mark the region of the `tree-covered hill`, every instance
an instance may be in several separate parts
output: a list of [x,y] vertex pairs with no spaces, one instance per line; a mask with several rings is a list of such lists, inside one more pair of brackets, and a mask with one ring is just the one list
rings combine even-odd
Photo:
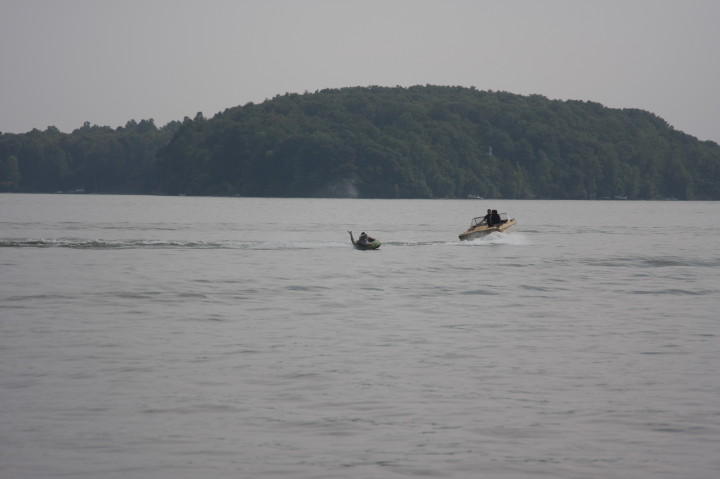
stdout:
[[0,188],[5,190],[46,191],[81,189],[92,192],[304,197],[309,196],[349,196],[395,198],[451,198],[477,194],[485,197],[583,199],[623,196],[633,199],[720,199],[720,145],[702,141],[674,129],[654,114],[637,109],[611,109],[592,102],[550,100],[538,95],[526,96],[458,87],[418,86],[408,88],[362,87],[326,90],[313,93],[280,95],[266,102],[230,108],[208,120],[200,114],[157,130],[151,120],[116,129],[87,126],[68,134],[48,131],[0,136]]

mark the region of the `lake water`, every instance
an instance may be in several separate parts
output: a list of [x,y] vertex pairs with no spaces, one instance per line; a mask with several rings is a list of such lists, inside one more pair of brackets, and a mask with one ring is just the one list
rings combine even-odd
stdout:
[[[85,478],[101,479],[288,478],[715,478],[720,468],[720,248],[720,202],[285,199],[3,194],[0,203],[0,478]],[[456,236],[487,208],[497,208],[520,221],[514,232],[460,243]],[[384,242],[378,251],[357,251],[351,247],[347,230],[367,232]]]

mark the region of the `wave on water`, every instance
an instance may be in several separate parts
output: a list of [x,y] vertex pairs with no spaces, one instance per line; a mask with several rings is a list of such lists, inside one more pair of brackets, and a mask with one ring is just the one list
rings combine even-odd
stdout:
[[635,256],[617,256],[602,258],[590,258],[585,261],[588,265],[600,267],[611,267],[634,268],[644,269],[649,268],[699,267],[710,267],[714,268],[720,266],[720,258],[716,257],[691,258],[675,256],[652,256],[639,255]]

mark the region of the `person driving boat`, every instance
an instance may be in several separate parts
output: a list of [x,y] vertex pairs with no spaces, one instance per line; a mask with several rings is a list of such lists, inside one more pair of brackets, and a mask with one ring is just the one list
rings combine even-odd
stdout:
[[491,222],[492,218],[492,213],[491,209],[487,209],[487,213],[479,224],[486,224],[489,226],[493,225],[492,224]]

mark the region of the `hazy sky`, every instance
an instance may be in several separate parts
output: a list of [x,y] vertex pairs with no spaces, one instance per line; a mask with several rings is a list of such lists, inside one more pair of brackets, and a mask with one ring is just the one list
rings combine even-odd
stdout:
[[540,94],[553,99],[591,100],[616,108],[641,108],[659,115],[674,127],[704,140],[720,141],[720,0],[257,0],[0,0],[0,131],[18,133],[55,126],[67,133],[87,122],[115,128],[129,121],[153,118],[158,126],[202,112],[207,118],[229,107],[262,101],[284,93],[353,86],[457,85],[525,94]]

